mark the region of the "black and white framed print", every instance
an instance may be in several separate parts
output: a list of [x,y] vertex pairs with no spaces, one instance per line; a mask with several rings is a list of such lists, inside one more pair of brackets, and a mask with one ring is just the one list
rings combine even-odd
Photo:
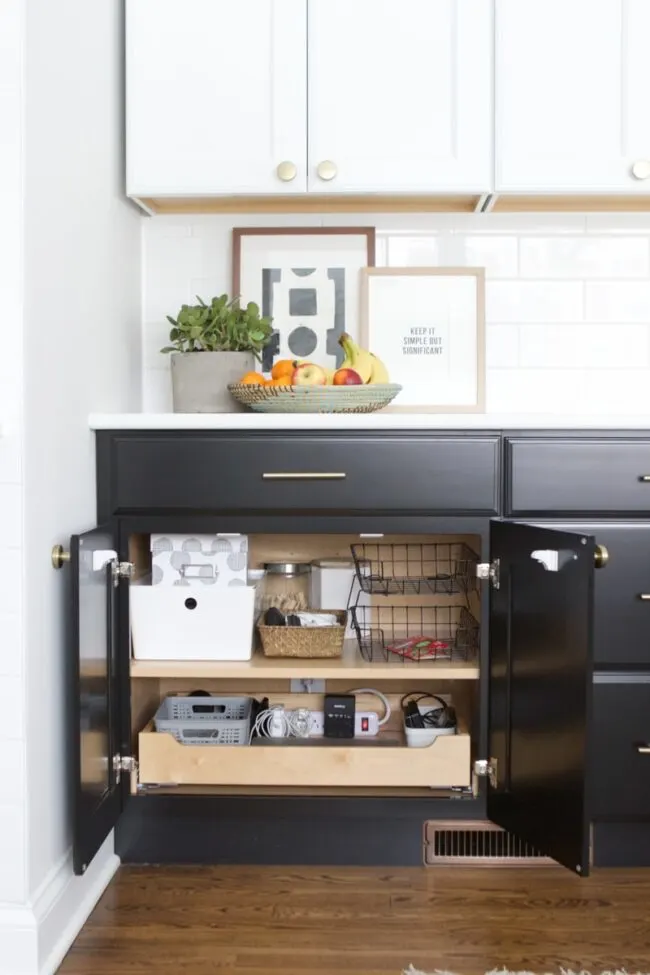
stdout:
[[483,268],[421,267],[366,268],[362,273],[361,298],[361,345],[369,349],[385,363],[392,380],[403,388],[386,412],[427,413],[468,413],[485,411],[485,281]]
[[375,229],[366,227],[270,228],[233,228],[233,295],[240,296],[242,303],[255,300],[264,315],[273,318],[273,336],[263,355],[263,371],[269,371],[276,359],[311,359],[323,367],[335,369],[343,362],[344,354],[338,343],[339,336],[347,331],[356,341],[360,336],[359,307],[360,272],[362,268],[373,267],[375,262]]

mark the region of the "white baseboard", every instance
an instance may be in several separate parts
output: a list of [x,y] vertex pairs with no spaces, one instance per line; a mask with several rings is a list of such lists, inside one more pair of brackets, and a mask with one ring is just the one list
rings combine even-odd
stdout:
[[54,975],[74,940],[119,866],[119,858],[114,854],[112,834],[97,854],[83,877],[74,877],[70,855],[66,855],[51,871],[37,890],[30,904],[18,907],[0,907],[0,975]]

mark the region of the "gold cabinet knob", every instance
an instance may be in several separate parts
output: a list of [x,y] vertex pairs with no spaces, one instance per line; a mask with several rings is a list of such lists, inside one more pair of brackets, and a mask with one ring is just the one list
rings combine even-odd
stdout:
[[644,181],[650,178],[650,159],[642,159],[634,162],[632,166],[632,174],[637,180]]
[[64,565],[70,561],[70,552],[65,550],[62,545],[54,545],[51,551],[51,559],[52,567],[56,569],[61,569]]
[[282,161],[277,167],[276,171],[278,178],[282,181],[289,182],[296,178],[297,172],[297,167],[292,161]]
[[603,545],[598,544],[595,546],[594,559],[595,568],[598,569],[604,568],[608,563],[610,558],[608,549]]
[[337,176],[337,168],[334,162],[330,160],[324,160],[317,166],[317,174],[320,179],[324,181],[329,181],[333,179]]

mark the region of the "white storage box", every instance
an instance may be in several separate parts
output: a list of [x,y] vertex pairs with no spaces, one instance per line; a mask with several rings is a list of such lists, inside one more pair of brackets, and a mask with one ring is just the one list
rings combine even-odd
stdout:
[[214,586],[188,589],[184,587],[170,588],[137,583],[130,586],[130,613],[133,656],[137,659],[172,660],[247,660],[252,656],[255,588],[244,585],[224,588]]
[[[365,593],[361,591],[356,575],[354,564],[352,560],[334,558],[317,560],[312,563],[310,609],[336,609],[345,610],[351,605],[370,605],[370,597]],[[345,636],[346,639],[355,636],[349,613]]]
[[195,587],[214,586],[218,588],[245,586],[247,582],[248,552],[248,538],[244,535],[201,535],[189,536],[173,534],[167,535],[151,534],[150,545],[152,556],[152,585],[168,587]]

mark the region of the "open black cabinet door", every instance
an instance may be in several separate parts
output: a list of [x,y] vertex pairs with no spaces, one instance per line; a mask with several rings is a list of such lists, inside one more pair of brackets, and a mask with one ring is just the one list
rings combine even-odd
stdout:
[[119,772],[114,767],[113,757],[119,753],[119,698],[116,677],[116,589],[114,583],[115,552],[111,533],[105,528],[98,528],[83,534],[71,536],[70,543],[71,626],[70,641],[70,747],[72,759],[73,864],[75,873],[82,874],[116,823],[121,811]]
[[489,756],[492,772],[488,793],[488,816],[494,823],[533,845],[537,850],[585,877],[589,872],[589,826],[586,807],[587,746],[589,728],[592,674],[592,634],[595,543],[591,536],[521,524],[494,521],[490,530],[490,559],[497,572],[490,588]]

